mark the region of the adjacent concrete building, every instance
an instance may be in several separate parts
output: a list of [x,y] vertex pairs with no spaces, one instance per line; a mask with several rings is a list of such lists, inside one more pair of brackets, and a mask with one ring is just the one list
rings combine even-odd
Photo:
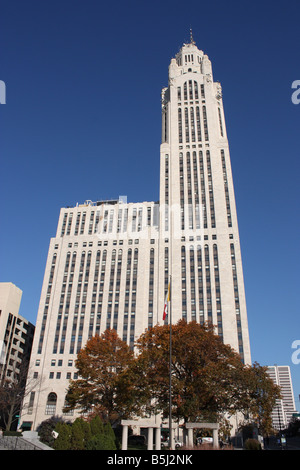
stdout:
[[281,366],[276,365],[272,366],[268,366],[268,372],[274,383],[281,388],[282,399],[276,401],[276,405],[272,412],[272,423],[274,428],[278,430],[283,430],[287,427],[293,416],[293,414],[297,413],[295,405],[294,395],[290,370],[290,366]]
[[75,361],[77,353],[91,336],[102,333],[106,328],[113,328],[132,348],[136,339],[148,328],[163,321],[164,302],[170,276],[172,295],[172,319],[175,324],[180,319],[212,322],[223,341],[236,349],[245,363],[251,363],[242,263],[231,166],[220,83],[214,82],[210,60],[196,45],[191,37],[190,43],[184,44],[170,64],[168,86],[162,90],[162,140],[160,150],[160,187],[159,202],[128,203],[123,197],[113,201],[91,201],[61,209],[56,235],[51,239],[37,318],[36,331],[30,368],[43,379],[41,388],[35,391],[24,410],[23,422],[33,429],[52,415],[62,415],[69,379],[76,377]]
[[[19,315],[19,311],[22,294],[22,290],[10,282],[0,282],[0,385],[9,383],[20,397],[25,388],[27,372],[32,347],[35,328],[28,320]],[[17,399],[11,409],[13,416],[10,416],[8,421],[6,413],[2,408],[0,418],[0,427],[4,428],[9,424],[11,430],[15,430],[17,426],[20,407],[19,399]]]
[[19,315],[19,311],[22,295],[22,291],[12,283],[8,282],[1,282],[0,285],[0,380],[7,378],[14,379],[14,376],[20,372],[20,364],[29,361],[31,352],[35,327],[26,319]]

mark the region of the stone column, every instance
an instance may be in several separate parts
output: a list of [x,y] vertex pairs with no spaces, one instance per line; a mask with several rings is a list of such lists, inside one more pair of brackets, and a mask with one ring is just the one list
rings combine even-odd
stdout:
[[193,447],[193,428],[188,428],[188,445],[189,447]]
[[213,446],[214,448],[218,448],[219,447],[218,438],[218,429],[213,429]]
[[157,429],[156,427],[155,435],[156,439],[155,440],[156,444],[155,446],[156,450],[161,450],[161,430],[159,426]]
[[128,434],[128,425],[123,425],[122,434],[122,450],[127,450]]
[[148,438],[147,449],[149,450],[153,450],[153,429],[152,427],[148,427]]

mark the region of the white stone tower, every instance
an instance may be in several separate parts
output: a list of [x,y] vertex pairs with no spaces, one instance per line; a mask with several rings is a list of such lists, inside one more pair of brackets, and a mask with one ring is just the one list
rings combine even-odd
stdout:
[[179,319],[194,320],[201,323],[209,321],[215,325],[217,333],[240,354],[245,363],[251,363],[242,265],[231,167],[223,107],[221,85],[213,81],[211,63],[207,56],[197,48],[191,36],[190,43],[184,45],[170,64],[168,87],[162,90],[162,139],[160,155],[160,193],[159,202],[128,203],[122,198],[112,201],[87,202],[83,204],[61,209],[56,236],[51,239],[37,319],[36,330],[31,360],[31,373],[41,381],[24,406],[21,422],[33,429],[52,415],[62,415],[69,379],[76,377],[75,361],[77,353],[91,336],[104,332],[106,328],[115,328],[119,336],[133,347],[136,339],[148,328],[163,321],[164,302],[170,275],[172,280],[171,291],[172,321],[176,323]]

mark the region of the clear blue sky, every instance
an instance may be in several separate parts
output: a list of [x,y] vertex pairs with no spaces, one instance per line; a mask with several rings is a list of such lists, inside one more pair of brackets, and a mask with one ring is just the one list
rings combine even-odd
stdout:
[[0,105],[1,206],[0,281],[12,282],[23,290],[20,314],[35,323],[50,237],[55,235],[60,207],[80,202],[127,195],[129,201],[159,200],[159,152],[161,119],[160,98],[161,88],[167,85],[169,62],[189,36],[190,26],[197,44],[212,60],[214,76],[222,85],[235,188],[244,270],[252,359],[263,365],[290,365],[296,400],[300,392],[300,366],[292,363],[292,341],[300,340],[299,315],[299,165],[300,105],[291,103],[292,81],[300,79],[300,0],[272,1],[266,0],[213,2],[165,0],[140,1],[52,0],[0,0],[0,79],[6,83],[6,105]]

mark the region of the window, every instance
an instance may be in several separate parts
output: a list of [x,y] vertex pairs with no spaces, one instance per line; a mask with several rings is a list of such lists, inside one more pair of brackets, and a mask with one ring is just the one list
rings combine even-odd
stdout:
[[46,415],[54,415],[56,411],[57,397],[56,393],[52,392],[48,395],[46,406]]

